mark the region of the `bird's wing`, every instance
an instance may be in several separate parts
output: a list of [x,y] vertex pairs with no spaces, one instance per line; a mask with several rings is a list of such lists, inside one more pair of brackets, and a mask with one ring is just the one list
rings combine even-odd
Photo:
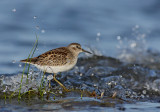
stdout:
[[43,65],[52,66],[60,66],[66,64],[70,61],[71,54],[69,50],[63,47],[61,48],[59,48],[51,50],[43,54],[38,56],[38,57],[33,58],[33,60],[35,60],[35,64]]

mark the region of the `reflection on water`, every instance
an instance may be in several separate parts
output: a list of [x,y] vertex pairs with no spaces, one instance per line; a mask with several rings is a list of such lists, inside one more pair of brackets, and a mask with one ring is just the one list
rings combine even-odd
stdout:
[[20,111],[27,112],[33,112],[44,111],[42,112],[55,111],[61,112],[64,111],[75,111],[82,112],[86,111],[87,112],[94,111],[98,111],[102,112],[107,111],[114,111],[119,112],[123,111],[132,112],[141,112],[145,110],[146,112],[150,112],[154,110],[155,112],[159,112],[159,103],[143,102],[132,103],[128,103],[120,104],[121,103],[117,100],[115,99],[104,98],[104,100],[98,100],[94,98],[91,98],[85,97],[81,99],[76,97],[70,97],[72,98],[60,100],[62,99],[51,101],[32,101],[32,103],[28,105],[24,105],[27,103],[17,104],[17,103],[13,101],[12,104],[13,102],[12,106],[10,105],[6,105],[8,106],[1,105],[1,106],[0,110],[3,111],[8,112],[17,111],[22,112]]

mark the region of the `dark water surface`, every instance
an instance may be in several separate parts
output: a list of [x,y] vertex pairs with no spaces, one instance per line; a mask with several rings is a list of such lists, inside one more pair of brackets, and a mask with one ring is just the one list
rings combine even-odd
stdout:
[[[85,93],[82,98],[80,92],[72,91],[62,96],[50,95],[47,101],[47,98],[42,99],[35,97],[28,99],[23,99],[19,105],[17,98],[13,98],[12,101],[8,100],[0,99],[0,111],[10,112],[11,111],[83,111],[116,111],[139,112],[143,111],[150,112],[150,111],[159,112],[160,92],[160,20],[160,0],[125,0],[121,1],[113,0],[68,0],[70,1],[60,0],[56,1],[50,0],[41,1],[37,0],[29,0],[25,1],[15,0],[2,0],[0,3],[0,92],[1,98],[5,93],[10,94],[19,88],[24,65],[18,62],[20,60],[26,58],[31,50],[36,39],[36,33],[39,37],[39,44],[34,56],[36,56],[48,50],[62,46],[65,46],[72,42],[78,42],[86,49],[94,53],[93,55],[81,54],[76,67],[68,72],[62,73],[57,76],[60,81],[68,88],[74,88],[78,90],[91,92],[89,93]],[[22,85],[22,93],[24,93],[31,89],[31,88],[36,91],[41,83],[42,75],[36,68],[31,67],[29,74],[29,84]],[[61,88],[52,80],[52,89],[58,89],[58,93],[62,93]],[[47,90],[48,87],[47,74],[44,81]],[[24,75],[24,84],[28,76]],[[116,97],[111,99],[111,97],[116,93]],[[19,93],[15,93],[16,96]]]

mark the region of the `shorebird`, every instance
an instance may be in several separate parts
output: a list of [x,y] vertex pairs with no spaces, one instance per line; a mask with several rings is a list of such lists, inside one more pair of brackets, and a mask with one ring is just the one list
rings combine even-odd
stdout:
[[83,49],[82,49],[80,44],[76,43],[72,43],[65,47],[62,47],[54,49],[53,49],[42,54],[36,57],[27,59],[21,60],[21,62],[31,64],[35,66],[39,69],[44,72],[51,73],[55,74],[54,75],[53,79],[66,91],[69,91],[63,84],[56,79],[56,75],[57,73],[67,71],[71,69],[76,65],[78,58],[79,53],[84,52],[91,54],[90,52]]

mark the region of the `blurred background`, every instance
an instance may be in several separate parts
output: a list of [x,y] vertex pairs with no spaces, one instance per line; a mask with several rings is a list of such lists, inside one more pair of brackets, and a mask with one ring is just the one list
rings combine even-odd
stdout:
[[[5,73],[11,74],[21,72],[23,68],[19,62],[19,60],[27,58],[28,55],[31,50],[36,39],[36,33],[39,37],[39,43],[38,47],[34,56],[37,56],[42,53],[51,49],[59,47],[68,45],[69,43],[76,42],[80,43],[84,47],[93,49],[100,54],[117,58],[119,49],[119,40],[123,38],[130,40],[134,40],[140,35],[143,39],[142,46],[145,46],[148,50],[148,48],[155,49],[159,52],[160,44],[160,1],[158,0],[92,0],[30,0],[24,1],[26,0],[1,0],[0,5],[0,75]],[[135,47],[133,43],[131,47]]]

